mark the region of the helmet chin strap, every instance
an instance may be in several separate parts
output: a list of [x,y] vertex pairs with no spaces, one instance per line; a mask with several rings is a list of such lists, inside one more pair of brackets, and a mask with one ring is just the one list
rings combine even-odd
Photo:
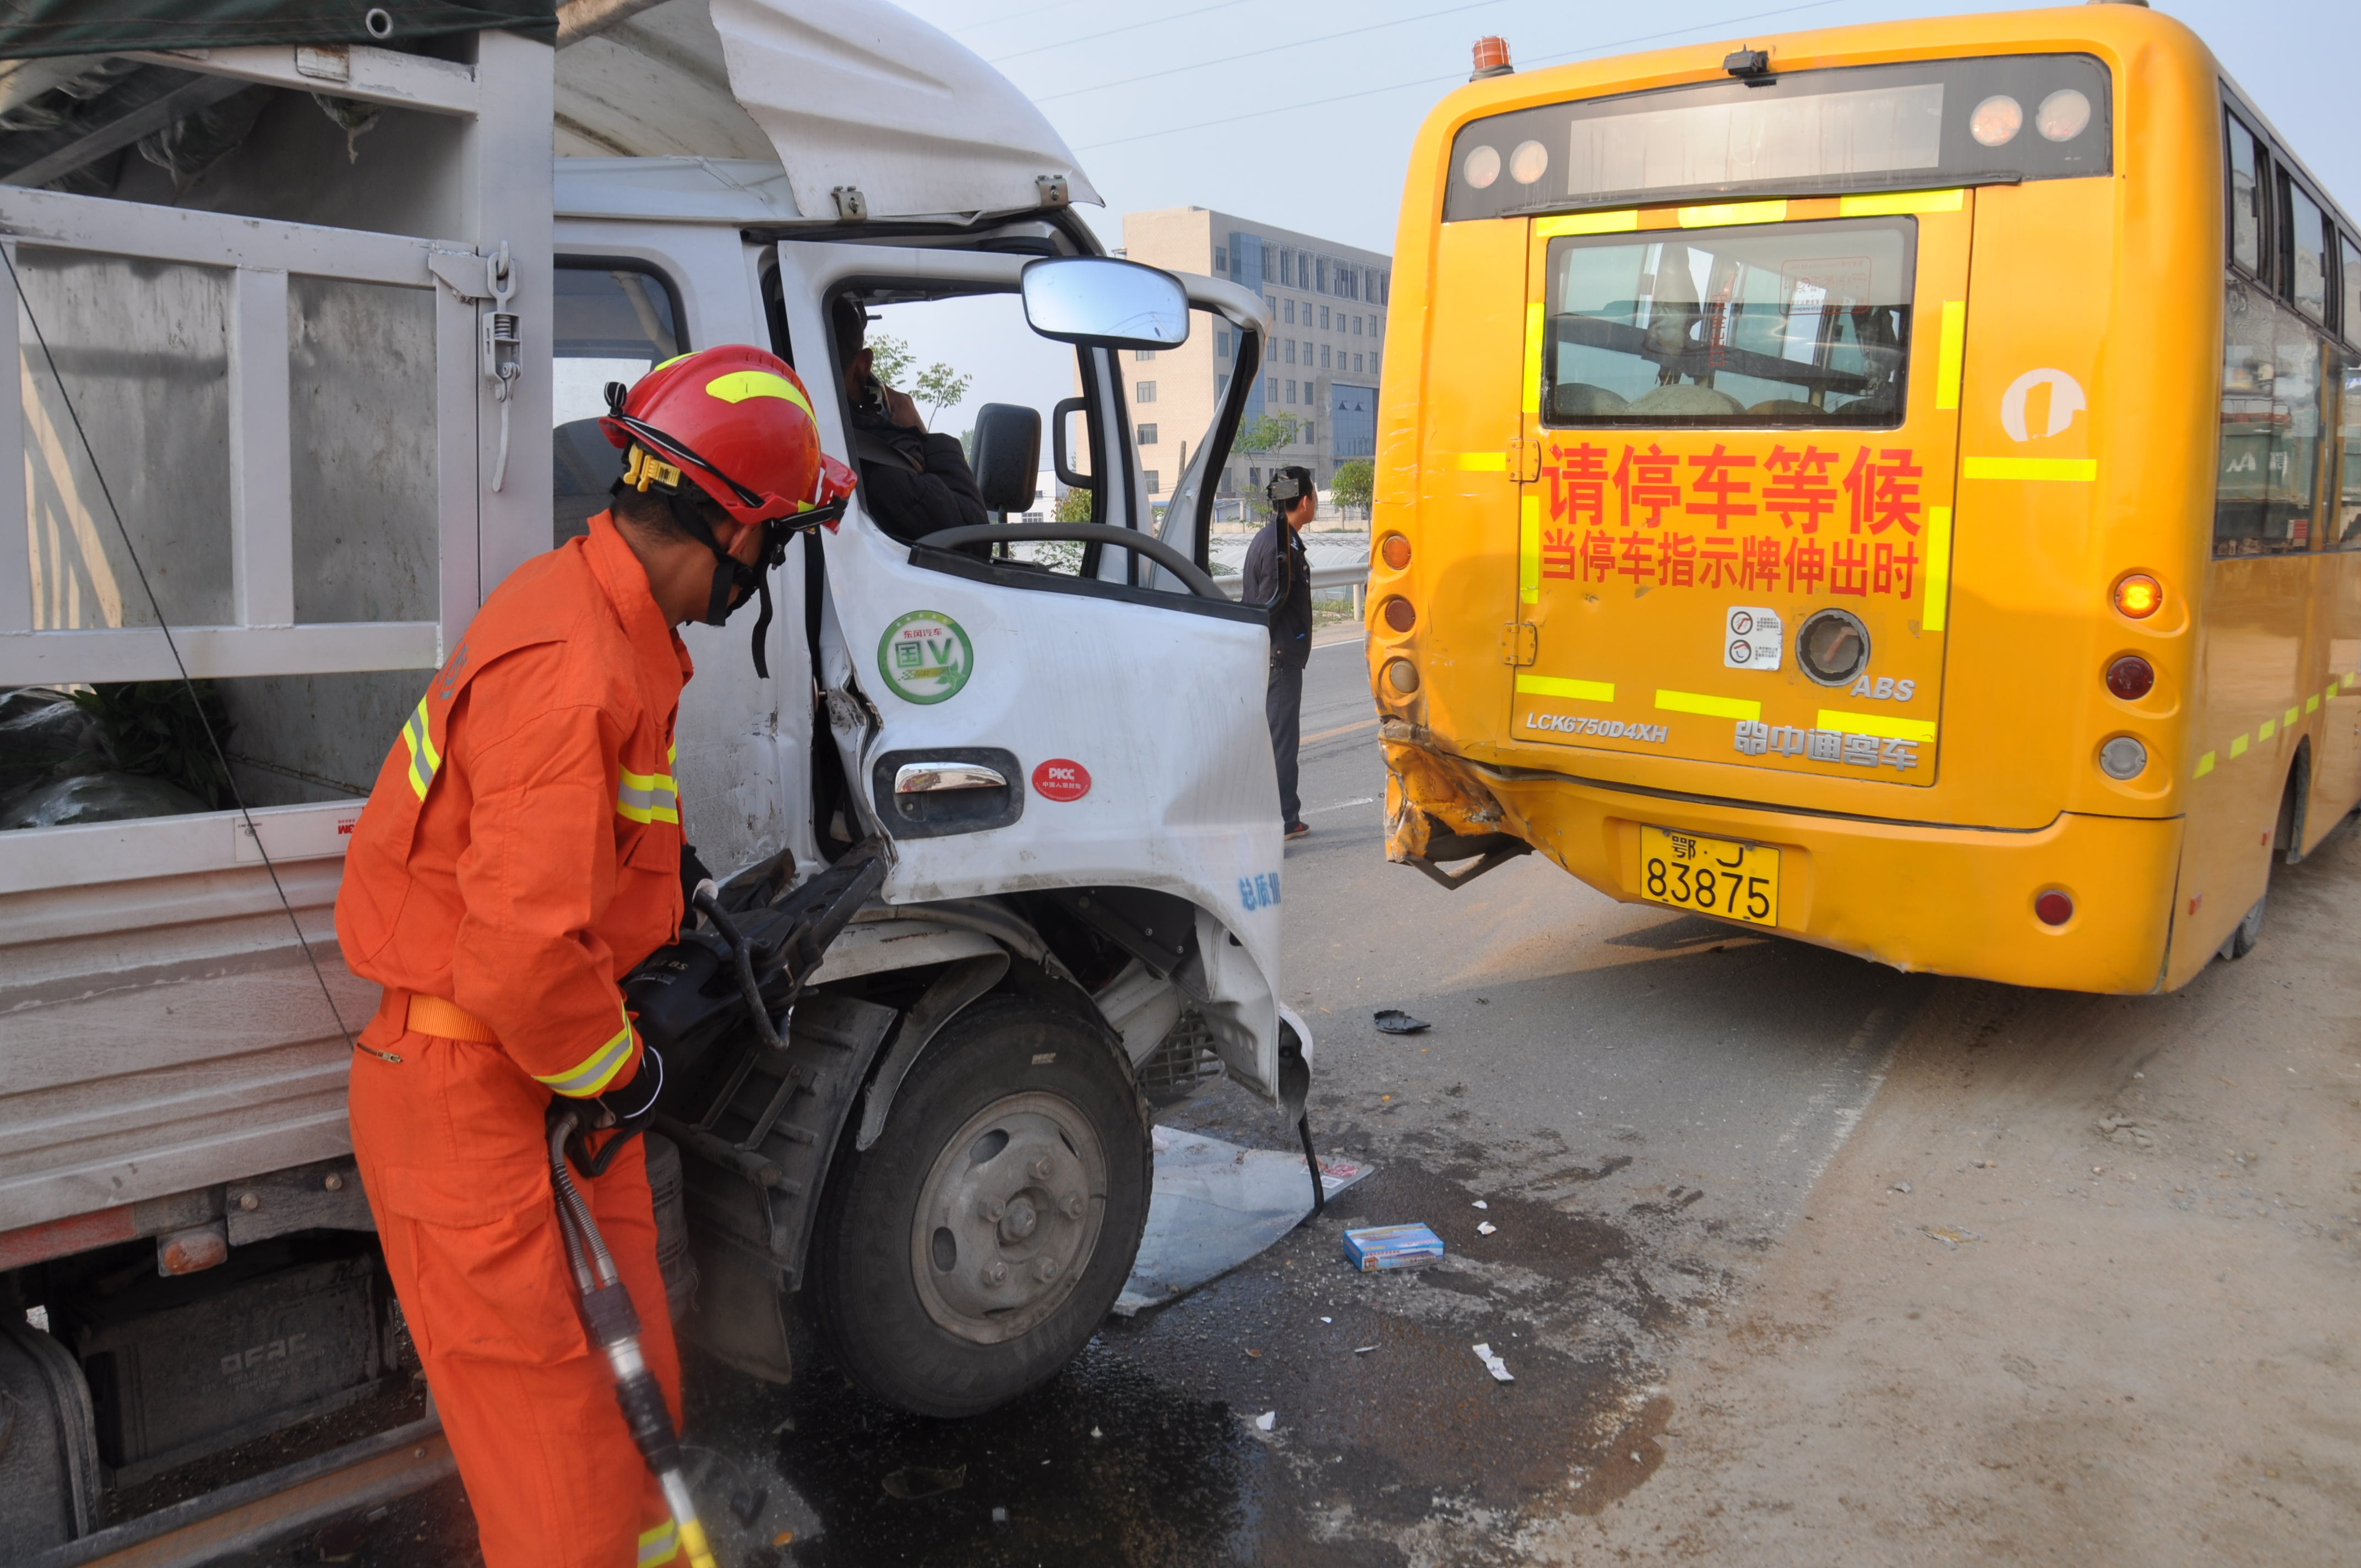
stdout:
[[759,678],[769,679],[763,639],[774,616],[767,573],[739,561],[719,545],[694,498],[684,491],[675,491],[665,497],[675,521],[716,556],[716,565],[703,621],[712,626],[724,626],[736,609],[749,598],[759,597],[762,608],[755,628],[752,658]]

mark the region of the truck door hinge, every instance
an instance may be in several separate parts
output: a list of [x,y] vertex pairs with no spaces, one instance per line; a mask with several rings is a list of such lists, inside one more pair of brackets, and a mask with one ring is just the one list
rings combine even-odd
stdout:
[[1521,438],[1509,441],[1506,450],[1506,468],[1513,483],[1531,483],[1537,481],[1540,477],[1541,444],[1535,439]]
[[1516,621],[1506,624],[1503,628],[1501,641],[1501,655],[1504,663],[1513,667],[1525,667],[1534,663],[1537,656],[1537,628],[1533,623]]

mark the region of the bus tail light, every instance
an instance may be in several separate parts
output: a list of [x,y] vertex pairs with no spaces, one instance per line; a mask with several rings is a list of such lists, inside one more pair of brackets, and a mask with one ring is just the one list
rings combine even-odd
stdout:
[[1387,598],[1381,609],[1381,618],[1388,628],[1398,633],[1407,633],[1414,628],[1416,619],[1414,609],[1407,599],[1398,597]]
[[2163,594],[2160,585],[2156,578],[2146,574],[2134,573],[2118,579],[2113,592],[2114,604],[2118,611],[2129,619],[2145,620],[2154,615],[2162,605]]
[[2125,654],[2111,662],[2104,672],[2104,683],[2112,694],[2126,701],[2134,701],[2145,696],[2152,690],[2155,683],[2155,672],[2148,661],[2137,654]]
[[2042,923],[2052,927],[2062,927],[2072,918],[2075,907],[2071,897],[2063,891],[2052,889],[2038,895],[2035,904],[2035,914]]
[[2119,782],[2133,780],[2147,768],[2147,755],[2144,743],[2131,736],[2117,736],[2109,740],[2100,750],[2099,761],[2102,770],[2107,776]]
[[1380,543],[1378,554],[1388,567],[1396,570],[1406,569],[1411,558],[1411,547],[1406,537],[1398,533],[1389,533]]
[[1416,666],[1407,659],[1397,658],[1388,662],[1383,671],[1389,685],[1396,692],[1403,696],[1414,695],[1419,690],[1420,679]]

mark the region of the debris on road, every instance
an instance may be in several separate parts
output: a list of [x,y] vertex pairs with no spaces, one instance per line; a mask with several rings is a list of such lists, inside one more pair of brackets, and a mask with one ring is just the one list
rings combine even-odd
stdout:
[[1276,1416],[1275,1411],[1267,1411],[1254,1418],[1253,1424],[1257,1431],[1267,1432],[1274,1431]]
[[920,1466],[908,1466],[887,1475],[882,1481],[883,1489],[890,1496],[899,1499],[911,1500],[927,1497],[963,1487],[968,1466],[961,1465],[941,1469]]
[[1423,1223],[1349,1230],[1344,1233],[1344,1254],[1356,1269],[1365,1272],[1423,1265],[1444,1256],[1444,1242]]
[[1411,1035],[1426,1031],[1433,1025],[1426,1021],[1421,1020],[1399,1009],[1382,1009],[1374,1014],[1374,1025],[1381,1032],[1392,1035]]
[[1490,1235],[1496,1234],[1498,1227],[1488,1221],[1480,1223],[1477,1228],[1478,1234],[1484,1235]]
[[[1304,1160],[1297,1151],[1250,1150],[1204,1135],[1158,1128],[1148,1217],[1129,1278],[1113,1310],[1124,1318],[1174,1300],[1261,1253],[1289,1234],[1312,1212]],[[1364,1162],[1339,1158],[1322,1162],[1322,1187],[1328,1201],[1367,1177],[1373,1168]]]
[[1477,1200],[1473,1201],[1471,1206],[1477,1210],[1487,1210],[1488,1206],[1488,1201],[1483,1200]]
[[1504,1383],[1514,1382],[1513,1376],[1509,1370],[1503,1358],[1494,1353],[1488,1343],[1477,1343],[1472,1347],[1495,1380]]
[[1378,1344],[1373,1343],[1354,1348],[1353,1354],[1367,1354],[1378,1348]]
[[1946,1225],[1922,1226],[1922,1234],[1954,1250],[1959,1246],[1981,1239],[1979,1234],[1960,1227]]
[[1897,1181],[1892,1185],[1891,1190],[1905,1195],[1910,1194],[1913,1190],[1911,1184],[1906,1181]]

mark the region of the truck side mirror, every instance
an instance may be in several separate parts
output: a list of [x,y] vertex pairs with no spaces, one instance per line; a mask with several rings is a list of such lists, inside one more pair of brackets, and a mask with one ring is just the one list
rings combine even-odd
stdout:
[[1038,334],[1060,341],[1092,345],[1150,349],[1176,346],[1188,340],[1191,318],[1185,289],[1174,275],[1143,264],[1106,258],[1077,257],[1036,259],[1024,268],[1020,280],[1028,325]]
[[1032,508],[1038,482],[1042,420],[1038,411],[1030,407],[995,402],[983,405],[977,414],[972,468],[986,511],[1023,513]]

